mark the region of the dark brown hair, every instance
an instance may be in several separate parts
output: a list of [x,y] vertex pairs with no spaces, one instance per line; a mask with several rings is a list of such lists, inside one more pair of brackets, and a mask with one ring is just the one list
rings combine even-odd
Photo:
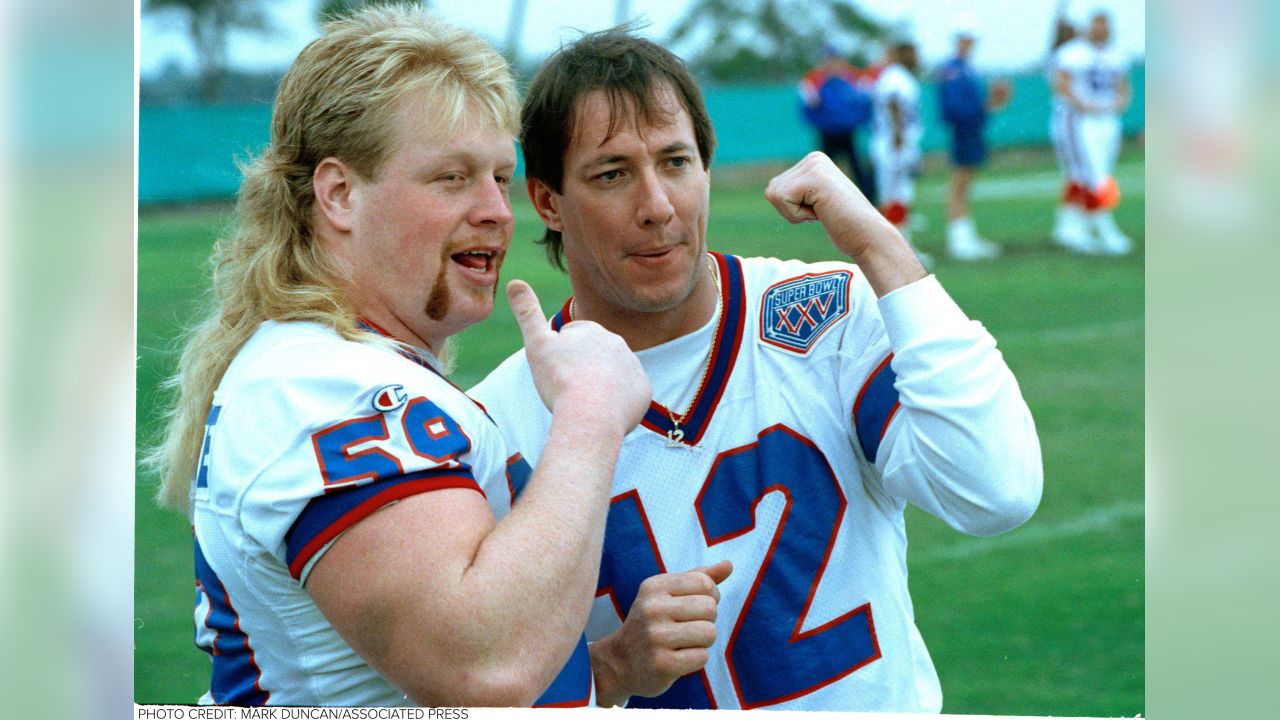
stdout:
[[[651,41],[634,35],[634,25],[625,25],[586,35],[552,55],[535,74],[522,109],[520,142],[524,160],[526,177],[540,180],[558,194],[563,190],[564,158],[576,130],[576,115],[582,98],[599,89],[606,93],[610,110],[610,122],[606,137],[612,137],[619,129],[639,119],[648,126],[669,122],[671,109],[664,106],[654,92],[669,85],[692,120],[698,152],[704,167],[709,167],[715,145],[714,133],[701,92],[682,59]],[[541,241],[551,262],[564,270],[561,232],[547,229]]]

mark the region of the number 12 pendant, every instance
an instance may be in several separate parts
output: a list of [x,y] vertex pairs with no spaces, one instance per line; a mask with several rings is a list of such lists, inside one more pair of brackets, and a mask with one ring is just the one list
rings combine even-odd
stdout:
[[680,427],[678,422],[673,417],[673,427],[668,431],[667,436],[666,447],[672,448],[683,447],[684,432]]

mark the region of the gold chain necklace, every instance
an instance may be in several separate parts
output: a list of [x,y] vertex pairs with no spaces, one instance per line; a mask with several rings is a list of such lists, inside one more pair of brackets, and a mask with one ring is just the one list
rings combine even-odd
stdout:
[[[691,412],[702,392],[709,377],[715,345],[714,339],[708,348],[706,357],[704,358],[699,382],[686,410],[678,415],[667,407],[661,406],[666,410],[672,426],[667,432],[667,438],[666,447],[683,447],[684,431],[681,426]],[[723,311],[721,284],[718,270],[714,261],[711,257],[707,256],[708,270],[714,282],[716,303],[713,319],[718,319]],[[570,300],[569,311],[569,321],[574,321],[576,309],[576,296]]]
[[[709,346],[703,363],[701,375],[696,389],[685,411],[678,415],[667,408],[667,413],[672,423],[672,427],[668,430],[666,446],[674,448],[683,446],[684,432],[681,425],[687,418],[692,411],[704,388],[709,377],[715,345],[714,339]],[[719,274],[714,262],[708,257],[709,270],[715,285],[716,308],[712,318],[718,320],[723,310],[722,305],[722,297]]]

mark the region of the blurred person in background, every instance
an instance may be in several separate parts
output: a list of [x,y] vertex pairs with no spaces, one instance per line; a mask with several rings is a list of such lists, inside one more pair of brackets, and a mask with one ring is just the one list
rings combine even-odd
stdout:
[[1062,176],[1062,193],[1056,208],[1054,225],[1050,235],[1053,241],[1061,246],[1082,251],[1089,246],[1085,215],[1085,188],[1077,179],[1073,169],[1076,164],[1075,152],[1065,120],[1066,113],[1062,108],[1063,100],[1057,84],[1057,68],[1058,52],[1061,47],[1079,36],[1069,11],[1070,0],[1059,0],[1055,13],[1053,30],[1050,40],[1050,49],[1046,64],[1045,75],[1051,91],[1050,126],[1050,137]]
[[828,45],[823,48],[823,59],[819,64],[807,72],[798,85],[803,118],[818,132],[820,150],[838,164],[845,163],[850,176],[872,203],[876,203],[876,190],[873,172],[861,154],[859,148],[859,129],[869,123],[871,116],[871,100],[868,80],[859,70],[843,58],[834,46]]
[[966,15],[959,18],[954,26],[955,55],[944,64],[938,73],[940,113],[951,132],[951,171],[947,207],[948,218],[946,248],[949,256],[959,260],[992,259],[1000,254],[1000,245],[979,236],[970,211],[970,191],[976,172],[985,162],[987,154],[985,130],[989,114],[1004,109],[1012,95],[1007,81],[995,81],[988,90],[972,66],[971,59],[977,36],[975,19]]
[[[916,77],[919,66],[916,46],[911,40],[898,40],[886,50],[886,66],[878,73],[873,92],[873,126],[870,147],[875,169],[880,210],[907,242],[911,244],[912,210],[915,197],[915,180],[920,171],[923,127],[920,111],[920,85]],[[916,253],[924,267],[931,267],[933,260],[928,254],[916,249]]]
[[1072,251],[1086,254],[1125,255],[1132,251],[1134,242],[1116,226],[1111,211],[1120,203],[1120,193],[1113,174],[1121,143],[1121,116],[1130,103],[1132,92],[1128,76],[1129,63],[1111,43],[1112,30],[1109,13],[1097,9],[1091,15],[1084,34],[1066,42],[1056,51],[1051,64],[1055,105],[1052,120],[1052,133],[1067,174],[1066,202],[1059,206],[1051,236],[1054,242]]
[[[764,197],[787,222],[819,222],[841,261],[811,263],[709,252],[711,161],[716,139],[701,91],[681,59],[652,42],[617,29],[585,36],[555,53],[534,76],[522,111],[522,144],[530,199],[547,229],[542,241],[551,261],[567,271],[574,292],[551,321],[561,331],[587,319],[620,334],[639,356],[655,392],[644,421],[625,439],[614,484],[595,610],[588,625],[592,660],[604,705],[628,702],[629,707],[938,712],[943,703],[938,677],[914,619],[907,583],[905,508],[913,503],[961,532],[989,536],[1015,527],[1034,513],[1043,486],[1039,440],[1017,382],[982,324],[970,320],[920,263],[907,241],[827,156],[816,151],[770,181]],[[528,457],[534,460],[556,433],[530,379],[527,353],[516,353],[472,391]]]
[[[525,337],[537,391],[553,411],[555,433],[533,470],[506,441],[482,408],[446,380],[440,358],[450,337],[489,315],[514,223],[507,190],[514,170],[519,98],[504,58],[473,33],[447,25],[411,5],[366,8],[326,25],[322,36],[303,49],[281,82],[273,112],[270,144],[245,171],[238,199],[239,229],[215,247],[213,289],[216,305],[190,336],[171,386],[177,389],[163,445],[153,454],[163,504],[188,512],[194,533],[196,645],[211,655],[213,674],[202,704],[323,706],[587,704],[594,689],[583,630],[593,598],[614,464],[623,436],[637,423],[649,400],[648,382],[620,338],[586,322],[552,334],[529,287],[514,281],[508,295]],[[482,489],[514,475],[528,481],[520,506],[490,506]]]

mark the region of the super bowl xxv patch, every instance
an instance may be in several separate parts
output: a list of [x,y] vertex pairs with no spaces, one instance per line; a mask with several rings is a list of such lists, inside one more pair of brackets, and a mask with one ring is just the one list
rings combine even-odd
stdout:
[[849,307],[848,291],[852,273],[845,269],[819,274],[809,274],[777,283],[766,291],[761,306],[761,337],[764,342],[797,353],[807,353],[820,336],[848,313]]

